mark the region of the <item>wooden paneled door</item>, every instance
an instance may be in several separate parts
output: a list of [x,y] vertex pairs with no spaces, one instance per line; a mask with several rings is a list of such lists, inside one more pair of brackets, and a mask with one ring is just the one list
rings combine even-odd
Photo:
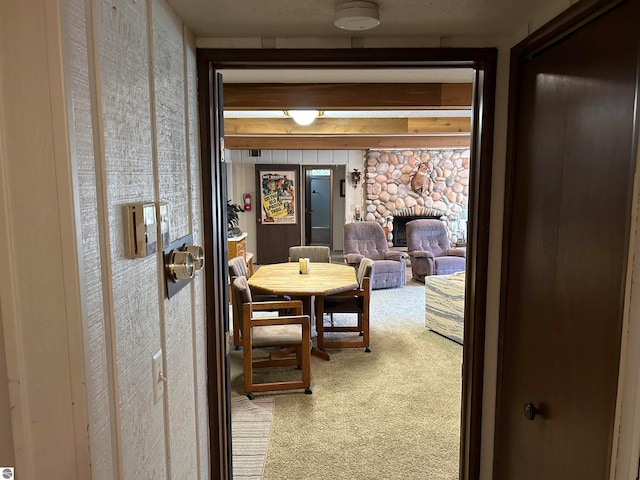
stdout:
[[609,477],[615,410],[631,206],[630,202],[635,164],[635,132],[640,0],[621,2],[580,2],[555,24],[544,28],[554,36],[537,34],[513,49],[508,174],[502,293],[494,479],[545,480],[587,479],[601,480]]
[[288,247],[301,244],[302,234],[300,210],[303,202],[300,193],[300,166],[293,165],[257,164],[255,170],[257,201],[256,222],[257,264],[279,263],[288,261]]
[[303,167],[305,182],[305,245],[322,245],[332,247],[333,229],[332,230],[333,212],[333,171],[330,167],[326,169],[320,169]]

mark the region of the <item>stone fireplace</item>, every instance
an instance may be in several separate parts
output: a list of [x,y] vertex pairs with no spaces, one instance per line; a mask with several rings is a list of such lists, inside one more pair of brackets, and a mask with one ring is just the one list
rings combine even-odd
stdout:
[[421,219],[439,219],[442,217],[439,215],[409,215],[405,216],[394,216],[392,221],[393,231],[392,241],[392,245],[396,247],[400,247],[407,246],[406,235],[406,224],[412,220]]
[[365,171],[365,220],[375,221],[388,230],[390,244],[394,246],[406,245],[406,235],[395,231],[399,226],[402,230],[408,218],[439,218],[446,224],[452,243],[465,243],[467,236],[467,216],[470,149],[459,149],[370,150],[366,151]]

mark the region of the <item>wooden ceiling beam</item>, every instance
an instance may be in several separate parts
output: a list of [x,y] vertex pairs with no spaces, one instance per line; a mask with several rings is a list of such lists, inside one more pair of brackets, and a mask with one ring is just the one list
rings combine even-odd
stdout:
[[472,98],[472,83],[406,83],[400,84],[370,83],[350,84],[223,84],[224,110],[274,110],[299,109],[336,110],[425,109],[445,109],[470,108]]
[[461,117],[431,117],[429,118],[318,118],[310,126],[300,126],[291,119],[281,118],[226,118],[224,124],[225,136],[236,135],[273,135],[300,134],[304,135],[323,134],[359,135],[368,134],[379,135],[453,133],[470,133],[470,118]]
[[231,136],[225,137],[225,148],[236,149],[294,150],[316,149],[321,150],[339,150],[346,149],[363,150],[373,148],[465,148],[470,146],[470,135],[461,134],[459,135],[431,135],[427,136],[411,135],[384,136],[368,135],[355,136],[333,135],[314,136],[288,135],[280,136],[276,135],[268,136]]

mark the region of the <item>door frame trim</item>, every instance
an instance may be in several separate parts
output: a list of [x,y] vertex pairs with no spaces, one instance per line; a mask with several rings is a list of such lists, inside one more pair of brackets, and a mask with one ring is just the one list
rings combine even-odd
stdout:
[[[216,72],[225,68],[246,69],[280,68],[285,69],[318,68],[338,69],[449,68],[474,68],[476,74],[473,96],[473,104],[470,183],[465,312],[465,327],[463,355],[460,468],[460,479],[479,479],[481,440],[484,357],[491,183],[497,54],[496,48],[373,48],[369,49],[197,49],[200,85],[201,135],[203,174],[203,184],[212,170],[205,165],[215,158],[213,131],[210,120],[218,109],[211,91]],[[209,413],[227,416],[230,406],[220,388],[229,390],[228,379],[222,374],[226,360],[226,353],[220,350],[220,342],[215,342],[207,347],[212,351],[207,364],[209,385],[218,386],[207,391],[218,394],[215,398],[209,398]],[[229,432],[210,432],[211,443],[210,448],[211,473],[213,478],[231,478],[231,454]],[[215,295],[211,282],[207,282],[207,297],[206,311],[208,319],[216,318],[217,306],[225,297]],[[211,236],[215,229],[207,228],[205,232],[204,244],[216,244],[224,240],[219,236]],[[209,418],[210,428],[225,427],[225,423]],[[214,221],[204,210],[203,222],[210,225]],[[210,184],[208,189],[203,186],[203,198],[211,198]],[[219,271],[216,283],[221,282],[225,272]]]

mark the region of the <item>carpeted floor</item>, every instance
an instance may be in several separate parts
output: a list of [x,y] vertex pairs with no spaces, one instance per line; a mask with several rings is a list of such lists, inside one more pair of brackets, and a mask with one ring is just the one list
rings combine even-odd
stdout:
[[[410,280],[405,288],[373,291],[371,314],[371,354],[359,349],[330,350],[331,362],[312,357],[312,395],[290,392],[266,395],[275,400],[274,414],[263,477],[267,480],[306,479],[458,479],[462,346],[424,328],[424,285]],[[242,351],[233,351],[232,356],[232,387],[234,395],[242,394]]]

